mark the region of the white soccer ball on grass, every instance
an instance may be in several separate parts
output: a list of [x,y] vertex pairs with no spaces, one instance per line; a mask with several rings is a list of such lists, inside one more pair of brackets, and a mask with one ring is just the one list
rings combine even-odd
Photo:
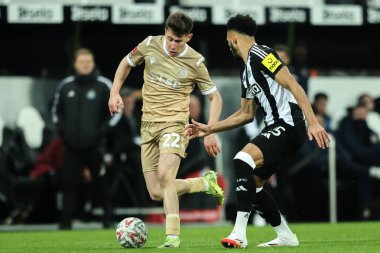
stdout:
[[147,239],[148,235],[148,230],[145,224],[141,219],[134,217],[130,217],[123,219],[118,225],[116,229],[116,237],[122,247],[127,248],[138,248],[142,247],[145,243]]

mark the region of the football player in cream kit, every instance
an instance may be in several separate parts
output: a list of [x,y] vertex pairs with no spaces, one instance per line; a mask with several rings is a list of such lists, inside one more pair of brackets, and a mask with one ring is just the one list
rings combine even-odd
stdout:
[[[115,75],[113,85],[110,93],[109,108],[111,114],[119,113],[124,105],[120,96],[119,92],[132,67],[145,62],[144,77],[144,84],[142,89],[143,101],[141,134],[142,138],[141,151],[142,166],[147,187],[151,198],[156,201],[163,201],[166,218],[166,240],[159,248],[180,247],[180,225],[178,196],[186,193],[203,192],[214,196],[219,204],[223,204],[224,198],[222,189],[218,186],[216,172],[210,171],[203,177],[181,180],[176,178],[181,159],[186,157],[186,150],[189,140],[183,137],[183,132],[188,121],[190,94],[196,85],[200,88],[202,94],[207,96],[210,102],[209,124],[213,124],[219,120],[222,104],[222,99],[214,83],[211,79],[204,63],[204,57],[187,44],[192,37],[193,22],[189,16],[181,12],[171,13],[165,24],[165,34],[161,36],[149,36],[135,48],[120,62]],[[210,156],[214,157],[221,151],[214,135],[204,138],[204,144],[207,152]]]

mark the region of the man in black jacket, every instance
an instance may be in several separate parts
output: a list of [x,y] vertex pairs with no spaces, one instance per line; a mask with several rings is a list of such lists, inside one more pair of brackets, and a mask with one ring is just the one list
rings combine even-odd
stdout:
[[59,85],[55,94],[52,110],[53,122],[57,124],[59,135],[63,138],[64,144],[64,158],[62,174],[63,205],[60,229],[71,229],[71,222],[75,209],[77,191],[82,180],[81,172],[84,167],[89,167],[91,174],[92,182],[94,189],[98,190],[98,199],[100,200],[105,212],[104,220],[104,225],[108,226],[110,211],[109,199],[104,175],[104,171],[101,170],[102,160],[101,150],[110,119],[107,105],[110,88],[112,84],[108,79],[99,75],[95,69],[95,63],[93,53],[87,49],[80,49],[75,53],[74,66],[75,74],[64,79]]
[[337,159],[338,177],[348,179],[353,183],[356,188],[358,199],[357,206],[359,213],[359,218],[364,219],[371,218],[371,214],[370,207],[375,198],[375,190],[374,186],[371,182],[371,178],[376,179],[380,179],[380,160],[379,156],[380,152],[380,142],[378,137],[368,126],[366,121],[368,110],[365,106],[360,104],[348,110],[348,115],[340,123],[336,133],[337,144],[336,148],[337,152]]

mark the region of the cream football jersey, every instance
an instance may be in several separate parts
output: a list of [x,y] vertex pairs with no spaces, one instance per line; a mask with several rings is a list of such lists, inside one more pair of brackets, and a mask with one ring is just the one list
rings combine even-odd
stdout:
[[156,122],[171,121],[187,121],[189,116],[189,108],[190,94],[197,84],[203,94],[208,95],[216,90],[215,84],[211,79],[204,63],[204,57],[186,44],[184,51],[175,57],[170,56],[166,46],[166,40],[164,36],[149,36],[127,55],[128,62],[131,66],[135,66],[145,62],[144,77],[144,84],[142,89],[143,101],[143,112],[142,121],[152,121]]

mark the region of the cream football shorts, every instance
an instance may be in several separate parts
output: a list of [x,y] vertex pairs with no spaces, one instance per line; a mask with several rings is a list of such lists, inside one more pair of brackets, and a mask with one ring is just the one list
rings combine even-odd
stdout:
[[142,140],[141,149],[141,157],[143,172],[153,171],[158,169],[158,163],[160,154],[177,154],[184,159],[186,156],[186,149],[188,145],[189,140],[183,137],[183,133],[185,126],[188,122],[155,122],[143,121],[141,127],[141,136]]

